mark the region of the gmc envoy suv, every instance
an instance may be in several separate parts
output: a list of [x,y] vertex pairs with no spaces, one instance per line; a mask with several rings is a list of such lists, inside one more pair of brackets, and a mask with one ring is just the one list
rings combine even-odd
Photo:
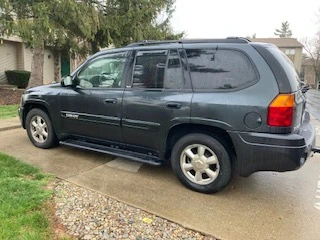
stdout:
[[225,188],[235,171],[241,176],[247,176],[258,171],[286,171],[295,170],[303,165],[312,152],[319,152],[319,148],[315,147],[315,131],[310,122],[310,115],[305,109],[306,103],[305,90],[291,61],[274,45],[262,43],[254,43],[242,38],[228,38],[226,39],[162,41],[144,41],[131,44],[123,48],[102,51],[91,56],[74,72],[59,83],[29,89],[23,94],[19,113],[23,128],[25,128],[32,143],[38,148],[51,148],[59,143],[65,145],[118,156],[148,164],[159,165],[170,162],[174,172],[181,183],[193,190],[204,193],[213,193]]

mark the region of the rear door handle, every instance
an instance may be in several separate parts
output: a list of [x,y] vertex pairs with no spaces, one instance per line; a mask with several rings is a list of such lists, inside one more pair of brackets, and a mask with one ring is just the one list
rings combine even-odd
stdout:
[[114,104],[118,101],[117,100],[116,98],[108,98],[104,100],[105,103],[109,103]]
[[173,102],[168,102],[166,105],[167,109],[168,108],[180,109],[181,107],[181,103]]

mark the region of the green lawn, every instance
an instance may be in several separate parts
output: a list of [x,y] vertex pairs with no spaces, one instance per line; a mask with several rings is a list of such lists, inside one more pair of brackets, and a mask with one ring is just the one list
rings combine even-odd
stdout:
[[5,119],[14,117],[18,116],[18,109],[19,105],[0,105],[0,119]]
[[36,168],[21,162],[10,156],[0,153],[0,239],[12,239],[35,240],[48,239],[52,238],[50,227],[50,223],[47,217],[45,206],[51,195],[50,191],[46,189],[46,185],[48,182],[48,176],[44,175]]

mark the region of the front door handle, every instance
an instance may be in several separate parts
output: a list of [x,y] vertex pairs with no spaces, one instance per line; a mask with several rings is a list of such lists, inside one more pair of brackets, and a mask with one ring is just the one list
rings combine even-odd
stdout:
[[167,109],[168,108],[180,109],[181,107],[181,103],[175,102],[168,102],[166,105]]
[[117,103],[117,99],[115,98],[108,98],[104,100],[105,103],[109,103],[113,104]]

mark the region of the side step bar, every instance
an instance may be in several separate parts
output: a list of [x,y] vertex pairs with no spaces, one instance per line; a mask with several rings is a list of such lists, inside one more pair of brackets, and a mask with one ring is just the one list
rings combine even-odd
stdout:
[[313,147],[312,150],[312,152],[316,153],[320,153],[320,147]]
[[78,148],[97,152],[113,155],[118,157],[122,157],[128,159],[139,162],[158,166],[163,164],[163,162],[160,158],[153,156],[145,155],[147,154],[138,153],[117,148],[106,146],[88,142],[77,140],[68,139],[68,140],[58,142],[62,145],[64,145]]

